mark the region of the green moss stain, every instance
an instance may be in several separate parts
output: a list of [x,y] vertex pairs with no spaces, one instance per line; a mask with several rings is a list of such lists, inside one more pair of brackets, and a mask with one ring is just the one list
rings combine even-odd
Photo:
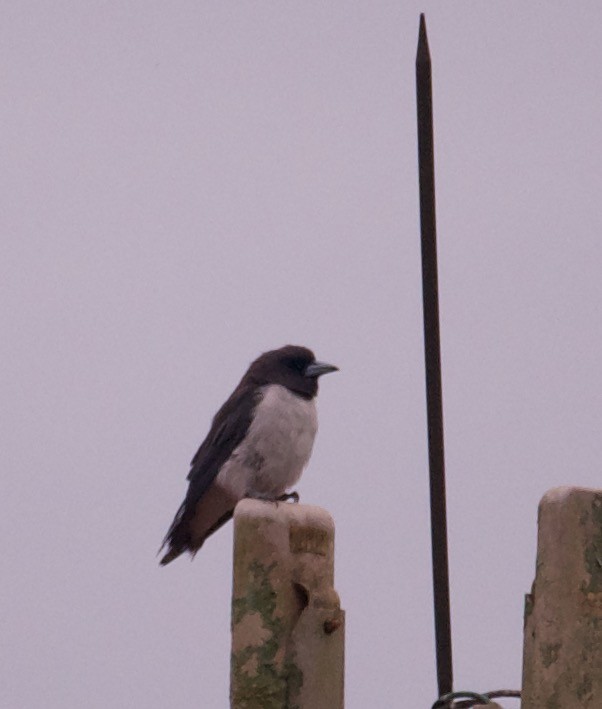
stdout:
[[232,657],[232,671],[235,678],[234,693],[231,698],[233,706],[239,709],[281,709],[286,706],[286,684],[276,671],[274,666],[266,662],[262,662],[258,665],[257,672],[252,675],[246,674],[241,668],[251,651],[243,651]]
[[285,648],[287,639],[283,637],[285,629],[282,619],[277,615],[277,595],[271,580],[277,567],[276,561],[268,565],[255,561],[249,567],[248,579],[245,589],[245,595],[234,599],[232,607],[232,628],[244,621],[249,614],[259,614],[262,628],[267,637],[255,646],[246,647],[231,655],[231,665],[234,693],[231,698],[232,704],[237,709],[295,709],[290,704],[289,697],[297,696],[303,681],[302,672],[293,664],[284,662],[284,657],[277,658],[278,651]]
[[286,709],[299,709],[298,703],[292,703],[297,696],[298,698],[303,682],[303,675],[298,666],[291,662],[287,662],[286,667],[286,671],[288,680],[287,689],[287,698]]
[[271,628],[275,621],[279,622],[274,616],[276,605],[276,593],[269,580],[270,573],[276,568],[276,561],[269,565],[264,565],[256,561],[251,564],[245,596],[233,599],[232,618],[233,625],[237,625],[248,612],[256,612],[260,614],[265,627],[270,630],[278,630],[281,628]]

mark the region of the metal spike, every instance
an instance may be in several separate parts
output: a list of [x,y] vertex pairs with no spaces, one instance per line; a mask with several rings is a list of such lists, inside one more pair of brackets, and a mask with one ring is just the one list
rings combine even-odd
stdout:
[[424,329],[430,487],[432,552],[436,653],[439,696],[451,693],[453,683],[447,533],[442,395],[439,317],[435,201],[434,155],[431,62],[424,14],[421,13],[416,63],[419,175]]

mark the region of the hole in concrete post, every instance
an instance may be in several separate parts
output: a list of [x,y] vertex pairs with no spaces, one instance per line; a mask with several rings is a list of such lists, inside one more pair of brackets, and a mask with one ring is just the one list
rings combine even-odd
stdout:
[[309,592],[303,585],[293,581],[293,588],[295,596],[296,604],[296,614],[295,623],[297,622],[303,611],[307,608],[309,601]]

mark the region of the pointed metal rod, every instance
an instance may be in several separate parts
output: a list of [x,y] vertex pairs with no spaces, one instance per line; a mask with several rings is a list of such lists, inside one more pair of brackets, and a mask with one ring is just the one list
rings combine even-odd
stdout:
[[433,124],[431,73],[431,62],[424,15],[421,13],[416,65],[419,175],[424,328],[430,491],[433,580],[437,676],[439,696],[452,692],[452,658],[445,483],[442,397],[436,235]]

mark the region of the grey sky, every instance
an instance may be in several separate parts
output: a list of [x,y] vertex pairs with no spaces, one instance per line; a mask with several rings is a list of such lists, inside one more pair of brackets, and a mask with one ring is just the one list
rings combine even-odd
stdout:
[[161,570],[154,555],[184,491],[188,463],[217,409],[257,353],[289,342],[307,345],[342,371],[322,381],[319,402],[321,427],[312,461],[298,489],[304,501],[327,507],[337,523],[337,586],[347,613],[347,708],[427,707],[435,699],[417,195],[414,66],[419,11],[426,10],[434,69],[438,223],[456,687],[482,690],[520,686],[523,596],[533,581],[537,502],[546,489],[563,483],[600,487],[602,405],[600,301],[602,297],[602,96],[601,4],[594,2],[181,2],[5,2],[0,12],[1,179],[0,240],[2,361],[1,376],[2,421],[0,523],[4,544],[0,652],[2,704],[13,709],[227,707],[232,526],[215,535],[192,564],[183,559]]

